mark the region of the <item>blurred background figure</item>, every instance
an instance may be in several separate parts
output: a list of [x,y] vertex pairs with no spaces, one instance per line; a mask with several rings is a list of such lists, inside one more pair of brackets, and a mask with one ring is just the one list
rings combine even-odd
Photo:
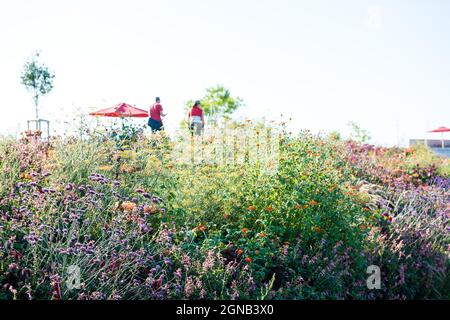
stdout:
[[198,99],[188,113],[188,123],[190,131],[192,136],[195,134],[196,136],[200,136],[204,127],[204,120],[203,111],[201,108],[201,103]]
[[148,124],[150,127],[153,133],[164,129],[163,126],[162,117],[166,116],[166,114],[163,114],[163,109],[161,104],[160,103],[160,98],[156,96],[155,103],[150,107],[149,112],[149,117]]

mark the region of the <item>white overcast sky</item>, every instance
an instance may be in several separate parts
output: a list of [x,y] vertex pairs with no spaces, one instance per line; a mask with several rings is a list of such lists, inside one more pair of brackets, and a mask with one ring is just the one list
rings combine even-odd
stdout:
[[185,101],[201,97],[206,87],[222,84],[246,101],[246,107],[239,112],[241,117],[279,119],[292,117],[292,129],[310,129],[314,132],[337,130],[346,133],[348,121],[354,121],[371,133],[374,142],[389,145],[406,143],[408,138],[425,138],[427,130],[441,125],[450,126],[450,1],[442,0],[339,0],[188,0],[141,1],[57,0],[0,0],[0,97],[2,105],[0,120],[0,134],[16,134],[24,129],[26,120],[34,117],[32,101],[19,79],[23,63],[35,50],[40,50],[42,59],[56,74],[54,90],[42,100],[42,116],[61,125],[62,121],[72,122],[78,112],[84,113],[124,101],[146,109],[159,95],[168,114],[166,125],[171,131],[178,125]]

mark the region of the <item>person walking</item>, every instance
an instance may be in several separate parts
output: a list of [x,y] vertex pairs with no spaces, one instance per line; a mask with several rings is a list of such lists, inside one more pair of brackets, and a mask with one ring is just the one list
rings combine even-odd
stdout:
[[149,117],[148,124],[150,127],[153,133],[157,131],[163,130],[164,128],[163,129],[162,117],[166,116],[166,114],[163,114],[163,110],[162,106],[160,102],[160,98],[156,96],[155,103],[150,107],[149,112]]
[[204,127],[204,120],[203,111],[200,106],[201,106],[201,101],[197,100],[194,105],[188,113],[188,123],[191,133],[192,137],[194,134],[198,136],[202,134],[202,130]]

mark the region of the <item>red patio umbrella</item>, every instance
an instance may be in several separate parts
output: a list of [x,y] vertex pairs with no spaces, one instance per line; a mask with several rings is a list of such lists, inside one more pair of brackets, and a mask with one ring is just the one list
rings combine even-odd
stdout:
[[428,132],[433,133],[442,133],[442,148],[446,147],[445,146],[444,144],[443,133],[446,132],[450,132],[450,128],[449,128],[442,126],[438,128],[433,130],[428,131]]
[[104,109],[89,113],[91,115],[95,116],[118,117],[142,117],[140,118],[148,117],[148,112],[144,110],[137,108],[125,103],[120,103],[116,105],[116,106]]
[[437,133],[450,132],[450,128],[449,128],[442,126],[438,128],[430,131],[428,132],[432,133]]

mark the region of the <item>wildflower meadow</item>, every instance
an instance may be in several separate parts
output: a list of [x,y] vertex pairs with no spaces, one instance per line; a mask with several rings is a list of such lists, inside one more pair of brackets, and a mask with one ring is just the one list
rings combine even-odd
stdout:
[[[192,138],[186,133],[168,136],[163,133],[150,136],[130,125],[113,134],[98,130],[83,131],[81,135],[43,139],[35,132],[25,132],[21,139],[0,138],[0,299],[88,300],[107,299],[283,299],[450,299],[450,255],[450,161],[434,155],[424,147],[404,148],[386,148],[341,139],[332,135],[315,135],[309,132],[289,133],[283,124],[267,126],[250,120],[227,127],[217,127],[211,134]],[[379,268],[379,288],[371,288],[368,283],[370,265]]]

